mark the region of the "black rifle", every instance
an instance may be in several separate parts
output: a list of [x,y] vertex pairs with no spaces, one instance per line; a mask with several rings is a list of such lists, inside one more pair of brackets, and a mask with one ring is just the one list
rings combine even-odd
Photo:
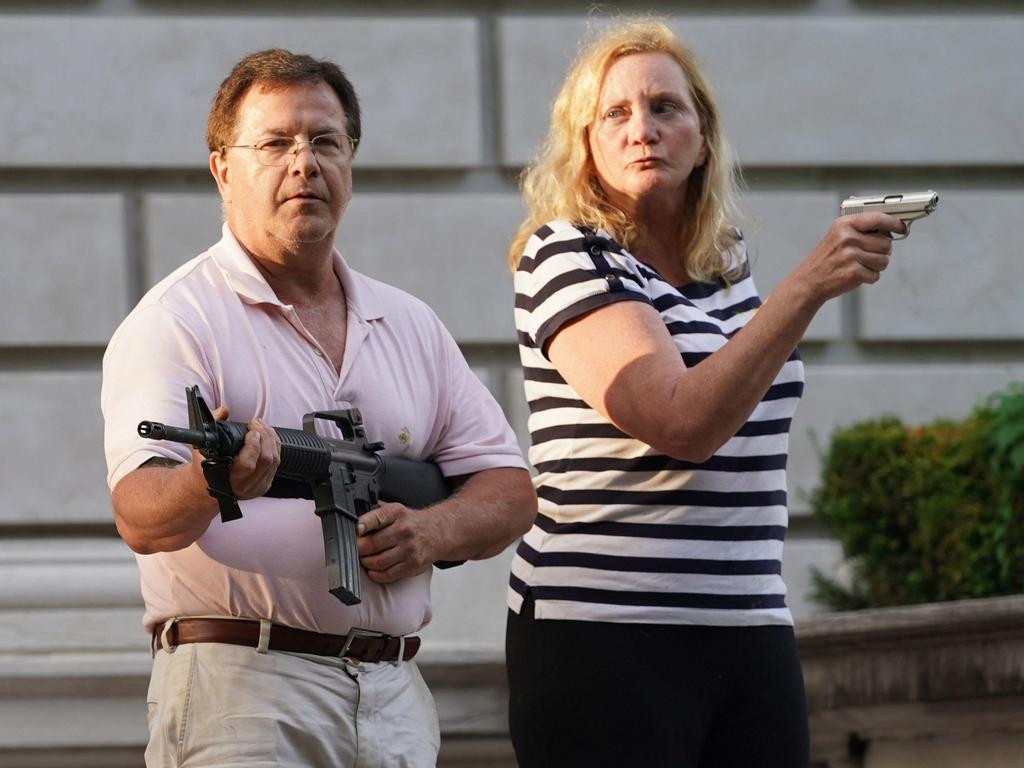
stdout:
[[[379,455],[384,443],[367,443],[359,409],[307,413],[303,418],[303,430],[273,427],[281,442],[281,462],[266,497],[313,499],[322,524],[329,591],[348,606],[361,602],[361,589],[356,524],[358,517],[375,507],[379,501],[395,501],[412,508],[426,507],[449,496],[448,484],[435,463]],[[186,429],[149,421],[140,422],[137,433],[143,437],[189,444],[199,450],[204,459],[202,465],[211,496],[217,499],[222,521],[226,522],[243,517],[228,481],[230,464],[241,449],[248,426],[241,422],[215,420],[196,386],[185,388],[190,427]],[[316,432],[316,419],[332,420],[344,435],[341,440],[325,438]],[[438,562],[439,567],[450,567],[458,562]]]

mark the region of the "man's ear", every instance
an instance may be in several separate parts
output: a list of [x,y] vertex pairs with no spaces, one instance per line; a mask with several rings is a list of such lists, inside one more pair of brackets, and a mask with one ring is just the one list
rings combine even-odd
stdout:
[[222,151],[214,151],[210,153],[209,167],[212,174],[218,187],[223,203],[230,202],[229,172],[226,158]]

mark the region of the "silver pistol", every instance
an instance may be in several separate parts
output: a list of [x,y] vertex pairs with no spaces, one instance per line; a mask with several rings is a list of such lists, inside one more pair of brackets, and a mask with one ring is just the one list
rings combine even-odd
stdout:
[[875,211],[891,214],[903,221],[908,231],[903,236],[893,236],[894,240],[905,239],[909,234],[911,223],[930,214],[937,208],[939,197],[933,190],[928,191],[882,195],[852,196],[842,202],[839,215],[845,215]]

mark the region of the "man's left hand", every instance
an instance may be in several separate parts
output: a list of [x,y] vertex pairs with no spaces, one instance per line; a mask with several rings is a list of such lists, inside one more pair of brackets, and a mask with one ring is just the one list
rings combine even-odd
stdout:
[[379,583],[390,583],[419,574],[431,568],[435,560],[441,559],[440,554],[445,537],[442,529],[442,517],[423,510],[410,509],[399,503],[385,502],[359,518],[357,525],[359,533],[357,545],[361,563],[372,581]]

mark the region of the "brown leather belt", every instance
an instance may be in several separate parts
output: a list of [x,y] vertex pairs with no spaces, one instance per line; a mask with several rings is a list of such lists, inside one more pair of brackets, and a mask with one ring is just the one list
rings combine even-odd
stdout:
[[[415,656],[420,646],[420,638],[415,636],[399,637],[354,630],[348,635],[336,635],[313,632],[273,623],[270,628],[268,650],[347,658],[363,662],[398,661],[400,652],[402,660],[407,661]],[[155,626],[153,633],[153,649],[173,650],[177,645],[210,642],[245,646],[259,648],[261,624],[258,620],[203,618],[187,618],[178,620],[165,632],[163,623]]]

